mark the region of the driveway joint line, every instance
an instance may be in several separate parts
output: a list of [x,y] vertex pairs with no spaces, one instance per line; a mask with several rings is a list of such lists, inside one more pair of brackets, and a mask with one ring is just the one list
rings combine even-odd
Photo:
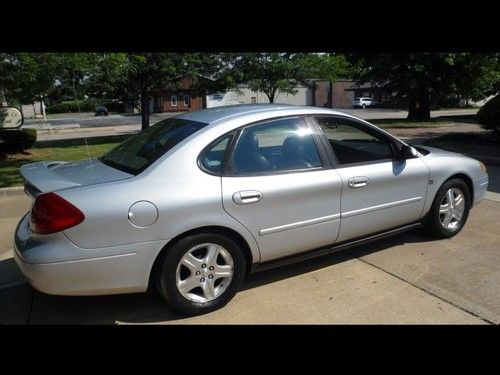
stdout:
[[447,300],[440,296],[401,277],[376,265],[369,262],[359,257],[354,257],[364,263],[373,267],[394,277],[401,281],[402,281],[440,300],[457,308],[462,311],[467,313],[491,325],[495,325],[495,323],[471,311],[470,311],[463,307],[451,301]]

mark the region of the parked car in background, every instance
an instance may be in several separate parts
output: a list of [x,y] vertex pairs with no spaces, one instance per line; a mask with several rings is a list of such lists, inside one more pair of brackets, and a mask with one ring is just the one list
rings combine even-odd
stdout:
[[485,167],[481,162],[463,155],[423,146],[412,146],[364,120],[331,109],[274,104],[217,107],[168,118],[134,135],[99,158],[75,162],[40,162],[23,165],[20,171],[25,180],[25,191],[35,203],[16,228],[14,258],[29,282],[41,292],[62,295],[90,295],[144,292],[151,285],[156,285],[164,299],[177,310],[189,314],[205,313],[222,307],[233,298],[248,273],[327,254],[422,226],[439,238],[449,238],[461,232],[472,206],[483,199],[489,182]]
[[356,97],[355,99],[354,97],[353,106],[355,108],[359,108],[374,107],[378,104],[376,100],[372,98],[368,97]]
[[97,106],[95,112],[95,116],[102,116],[100,115],[108,116],[108,109],[106,107],[102,106]]

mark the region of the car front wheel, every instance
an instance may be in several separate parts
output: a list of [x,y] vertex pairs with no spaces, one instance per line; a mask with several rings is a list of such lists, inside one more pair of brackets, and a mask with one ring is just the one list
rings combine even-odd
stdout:
[[236,242],[229,238],[216,234],[198,234],[183,238],[167,250],[160,272],[159,286],[160,292],[166,301],[176,310],[182,313],[193,315],[208,313],[224,306],[232,299],[239,289],[243,281],[246,270],[246,259]]
[[428,217],[427,224],[427,229],[434,235],[440,238],[447,238],[452,237],[459,233],[467,220],[471,204],[471,195],[467,185],[462,179],[452,179],[445,182],[438,191],[435,198]]

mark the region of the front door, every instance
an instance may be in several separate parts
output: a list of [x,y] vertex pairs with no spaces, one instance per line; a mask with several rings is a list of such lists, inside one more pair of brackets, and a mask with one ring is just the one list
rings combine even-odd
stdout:
[[417,221],[422,214],[427,192],[429,169],[419,157],[402,160],[396,157],[397,151],[395,141],[384,133],[354,120],[335,116],[319,117],[315,118],[331,145],[338,162],[337,171],[342,178],[341,217],[341,227],[337,242],[339,242],[374,233]]
[[342,182],[336,171],[328,167],[326,160],[321,155],[311,129],[302,117],[291,117],[272,120],[248,126],[243,129],[228,161],[228,169],[222,178],[223,208],[250,231],[259,245],[262,262],[294,254],[334,243],[338,235],[340,219],[340,198]]

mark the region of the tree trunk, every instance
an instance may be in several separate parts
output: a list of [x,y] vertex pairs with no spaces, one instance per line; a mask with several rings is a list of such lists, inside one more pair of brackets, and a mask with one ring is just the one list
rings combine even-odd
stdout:
[[429,92],[425,89],[419,89],[417,90],[410,90],[408,97],[409,103],[408,113],[407,120],[423,121],[430,120],[430,97]]
[[417,115],[418,105],[417,96],[415,90],[411,90],[408,94],[408,114],[407,119],[409,120],[413,120],[417,119]]
[[143,130],[148,128],[149,126],[149,96],[147,92],[143,91],[141,94],[141,99],[140,97],[141,105],[141,118],[142,124],[141,129]]
[[273,104],[275,99],[277,88],[273,88],[270,92],[266,92],[266,96],[268,97],[269,101],[269,103]]
[[430,112],[430,93],[425,89],[420,89],[419,92],[419,98],[418,115],[418,119],[421,121],[427,121],[431,119]]

